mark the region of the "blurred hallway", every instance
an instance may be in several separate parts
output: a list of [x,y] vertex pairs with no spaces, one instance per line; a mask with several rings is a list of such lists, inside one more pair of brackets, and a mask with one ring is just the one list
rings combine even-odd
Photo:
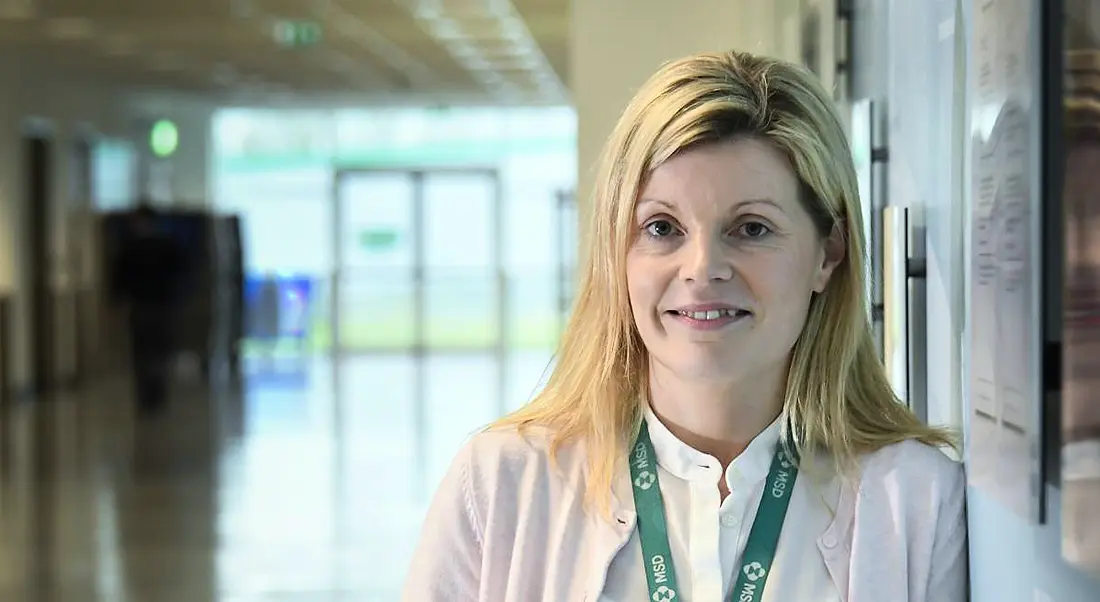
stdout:
[[19,406],[6,417],[0,497],[0,556],[14,561],[0,563],[0,600],[27,602],[203,602],[396,600],[429,495],[464,437],[506,408],[521,404],[537,385],[550,357],[541,353],[516,353],[499,362],[497,355],[445,354],[425,357],[369,355],[257,375],[239,393],[228,389],[211,394],[196,386],[180,387],[167,414],[135,422],[124,382],[110,383],[51,402]]

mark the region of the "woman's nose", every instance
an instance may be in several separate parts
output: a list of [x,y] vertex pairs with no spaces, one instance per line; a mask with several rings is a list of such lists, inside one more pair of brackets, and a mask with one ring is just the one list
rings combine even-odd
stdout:
[[684,259],[681,269],[681,275],[686,280],[698,282],[706,282],[716,280],[728,280],[733,277],[734,266],[721,241],[713,237],[693,237],[684,247]]

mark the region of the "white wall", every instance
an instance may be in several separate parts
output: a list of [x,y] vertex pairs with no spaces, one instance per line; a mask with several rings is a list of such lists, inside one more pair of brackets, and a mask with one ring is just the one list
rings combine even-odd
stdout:
[[578,182],[577,197],[583,223],[592,189],[595,164],[605,142],[626,105],[639,86],[664,63],[693,53],[736,49],[793,58],[797,55],[797,41],[789,38],[797,32],[788,16],[797,10],[798,0],[695,0],[688,4],[663,0],[572,0],[571,5],[571,35],[570,87],[578,119]]
[[[30,275],[24,262],[29,244],[23,225],[27,217],[24,192],[22,136],[29,122],[45,128],[53,137],[53,177],[50,202],[51,282],[60,294],[71,294],[80,279],[74,274],[75,258],[84,252],[85,238],[70,230],[89,209],[89,199],[76,198],[70,186],[73,142],[84,131],[134,140],[138,149],[146,146],[139,124],[157,112],[146,107],[149,99],[116,87],[71,76],[25,70],[17,64],[18,57],[0,57],[0,137],[0,293],[13,295],[12,331],[9,335],[11,378],[16,389],[24,388],[30,382],[29,323],[27,309]],[[179,124],[202,132],[198,137],[181,136],[179,167],[175,170],[178,189],[188,196],[206,199],[208,121],[203,121],[204,111],[185,105]],[[71,335],[72,322],[64,322],[59,325],[59,368],[62,377],[73,364],[76,352]]]

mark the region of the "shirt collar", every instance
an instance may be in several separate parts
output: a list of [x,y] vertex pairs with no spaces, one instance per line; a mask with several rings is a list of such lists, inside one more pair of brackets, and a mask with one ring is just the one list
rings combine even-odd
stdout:
[[[645,412],[646,423],[656,453],[658,464],[677,477],[688,481],[706,476],[714,467],[718,466],[718,460],[712,456],[694,449],[676,437],[660,420],[650,406],[646,403]],[[763,480],[766,476],[771,464],[780,435],[780,417],[776,419],[752,440],[746,448],[727,468],[725,478],[732,491],[736,484],[742,486]]]

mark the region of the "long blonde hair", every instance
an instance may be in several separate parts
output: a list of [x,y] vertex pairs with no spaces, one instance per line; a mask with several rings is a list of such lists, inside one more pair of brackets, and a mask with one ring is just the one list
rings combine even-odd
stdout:
[[750,135],[770,142],[786,153],[801,181],[805,205],[823,236],[837,226],[846,237],[846,254],[823,292],[812,300],[805,325],[792,351],[784,404],[784,433],[799,451],[822,450],[832,457],[840,470],[853,466],[860,455],[909,438],[937,446],[955,444],[951,432],[925,425],[898,400],[886,378],[873,341],[866,300],[866,257],[856,177],[847,140],[831,100],[813,75],[794,64],[739,52],[694,55],[665,65],[643,85],[623,114],[602,153],[592,203],[583,271],[575,304],[557,352],[557,363],[544,389],[528,404],[489,427],[548,427],[552,455],[570,439],[584,438],[589,466],[587,500],[606,510],[612,482],[640,428],[647,392],[647,355],[630,311],[625,272],[626,253],[633,240],[635,203],[649,173],[678,152],[691,147]]

